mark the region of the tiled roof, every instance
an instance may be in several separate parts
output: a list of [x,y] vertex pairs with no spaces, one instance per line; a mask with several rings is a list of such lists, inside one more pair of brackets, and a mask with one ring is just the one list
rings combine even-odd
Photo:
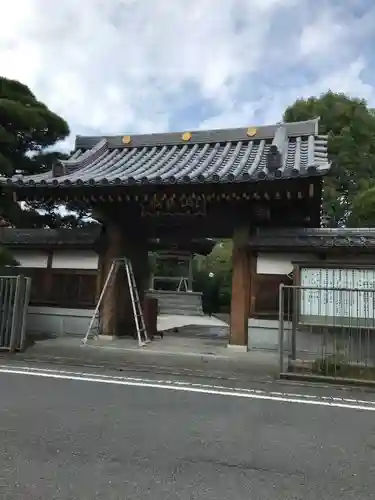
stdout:
[[274,125],[248,129],[244,128],[234,129],[190,132],[186,134],[174,133],[126,136],[90,137],[76,137],[76,150],[69,160],[63,161],[51,172],[20,178],[2,179],[10,185],[23,186],[78,186],[139,184],[204,183],[221,182],[225,183],[254,181],[326,174],[330,167],[327,152],[327,136],[318,135],[318,119],[307,121]]
[[353,249],[357,248],[366,249],[375,249],[375,229],[369,228],[296,228],[294,229],[272,230],[260,230],[250,237],[249,241],[249,245],[252,249],[275,250],[299,248],[300,249],[321,249],[340,248]]
[[[6,228],[0,229],[0,244],[12,248],[37,248],[35,249],[63,247],[64,248],[78,248],[93,249],[101,234],[102,226],[98,224],[86,227],[71,229],[48,229],[38,228],[28,229]],[[206,238],[177,242],[166,239],[149,239],[149,246],[150,251],[190,251],[196,254],[207,255],[211,252],[216,243],[213,239]]]

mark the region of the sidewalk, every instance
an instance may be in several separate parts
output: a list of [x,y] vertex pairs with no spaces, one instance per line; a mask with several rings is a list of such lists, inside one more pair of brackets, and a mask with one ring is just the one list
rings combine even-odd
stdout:
[[[83,347],[80,338],[64,337],[37,341],[24,352],[12,355],[12,359],[19,361],[31,361],[39,363],[51,363],[65,365],[105,367],[121,370],[190,375],[205,377],[220,378],[237,378],[261,381],[269,381],[278,377],[279,359],[278,353],[258,350],[247,352],[238,352],[227,349],[227,339],[220,335],[195,335],[171,334],[167,333],[162,341],[157,339],[143,347],[138,347],[138,342],[130,338],[126,338],[110,340],[91,340]],[[9,355],[4,354],[2,358],[9,359]]]

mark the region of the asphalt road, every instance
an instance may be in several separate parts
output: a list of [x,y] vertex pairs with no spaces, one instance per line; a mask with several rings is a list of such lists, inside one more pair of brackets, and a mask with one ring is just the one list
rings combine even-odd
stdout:
[[375,498],[375,412],[364,409],[323,406],[324,400],[316,399],[314,404],[291,402],[284,398],[254,395],[234,397],[230,395],[193,392],[186,385],[184,390],[124,385],[110,379],[105,383],[94,381],[95,373],[90,373],[91,380],[76,380],[0,372],[1,405],[0,431],[2,451],[0,455],[0,498],[37,500],[146,499],[160,500],[179,499],[235,500],[358,499]]

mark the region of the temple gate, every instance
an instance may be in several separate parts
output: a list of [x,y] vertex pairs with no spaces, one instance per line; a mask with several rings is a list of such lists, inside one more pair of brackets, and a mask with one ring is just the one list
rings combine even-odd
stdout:
[[[229,345],[243,348],[248,345],[248,317],[252,286],[251,280],[252,252],[248,245],[249,238],[256,228],[320,227],[322,176],[330,170],[327,152],[327,137],[319,135],[317,119],[303,122],[279,124],[271,126],[177,133],[91,137],[77,136],[75,150],[70,159],[57,164],[51,172],[25,177],[16,177],[1,180],[3,189],[11,191],[18,200],[32,201],[40,200],[58,203],[71,201],[93,211],[93,216],[105,226],[101,267],[103,276],[107,274],[112,259],[125,256],[131,258],[140,292],[147,288],[149,282],[148,263],[148,242],[150,238],[172,238],[176,241],[202,237],[219,238],[233,238],[233,279]],[[125,327],[130,328],[130,305],[122,277],[118,276],[108,289],[101,311],[102,333],[112,335]]]

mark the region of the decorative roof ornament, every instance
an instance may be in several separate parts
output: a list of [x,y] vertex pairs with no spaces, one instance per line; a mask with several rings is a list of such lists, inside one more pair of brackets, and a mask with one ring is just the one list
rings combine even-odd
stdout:
[[255,127],[251,127],[247,129],[246,133],[248,137],[254,137],[256,135],[257,131],[257,129]]
[[127,145],[131,143],[131,137],[130,135],[126,135],[122,137],[122,143],[125,145]]
[[[267,166],[268,170],[276,175],[279,169],[283,168],[287,151],[288,145],[288,137],[286,127],[281,125],[276,131],[268,154],[267,161]],[[280,177],[280,171],[278,174]]]
[[184,132],[181,137],[183,141],[189,141],[192,137],[192,133],[190,132]]

